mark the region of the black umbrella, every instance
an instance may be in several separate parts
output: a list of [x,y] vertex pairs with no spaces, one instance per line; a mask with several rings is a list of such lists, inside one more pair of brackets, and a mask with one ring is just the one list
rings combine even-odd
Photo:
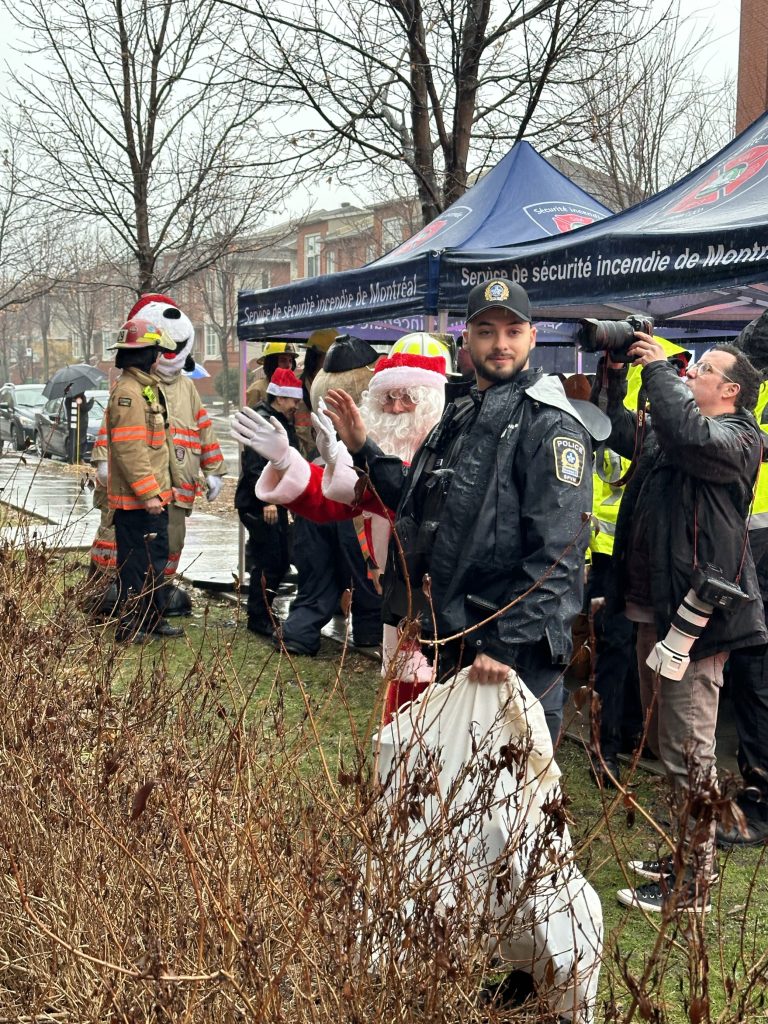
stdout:
[[73,396],[80,394],[90,389],[103,387],[107,379],[102,371],[88,364],[74,364],[65,367],[55,373],[46,384],[43,390],[43,395],[48,399],[61,397],[66,394]]

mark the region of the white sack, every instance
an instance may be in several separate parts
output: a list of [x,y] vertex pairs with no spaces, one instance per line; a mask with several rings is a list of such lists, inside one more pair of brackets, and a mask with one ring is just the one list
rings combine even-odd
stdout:
[[[599,898],[573,862],[571,839],[559,810],[560,777],[542,707],[514,671],[502,686],[470,683],[465,669],[451,683],[433,684],[414,703],[403,709],[374,741],[384,802],[390,813],[393,833],[402,832],[396,848],[409,891],[426,883],[448,915],[456,902],[490,922],[486,950],[502,970],[521,969],[531,973],[554,1011],[579,1024],[593,1019],[602,944],[602,911]],[[434,778],[415,795],[421,810],[403,827],[402,803],[407,786],[410,809],[414,807],[413,779],[427,779]],[[414,912],[413,900],[401,908],[405,919]],[[478,807],[477,793],[487,789]]]

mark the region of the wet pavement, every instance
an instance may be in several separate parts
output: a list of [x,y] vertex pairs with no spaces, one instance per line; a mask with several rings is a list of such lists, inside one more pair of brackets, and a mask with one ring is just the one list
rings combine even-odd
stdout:
[[[19,453],[6,450],[0,457],[0,502],[40,518],[23,527],[11,526],[0,529],[0,538],[19,546],[29,543],[62,549],[86,551],[90,549],[100,518],[100,512],[92,506],[93,490],[88,484],[89,472],[86,467],[81,474],[53,459],[41,459],[32,451]],[[187,523],[186,539],[179,570],[181,578],[199,588],[234,593],[239,563],[239,523],[234,517],[230,520],[204,512],[203,502],[197,504]],[[239,458],[237,444],[229,438],[227,421],[217,417],[215,423],[224,456],[232,476],[236,478]],[[286,618],[296,592],[295,583],[289,580],[281,588],[274,608],[279,618]],[[333,619],[323,630],[324,635],[343,642],[346,629],[344,619],[340,616]]]
[[[0,501],[38,517],[46,522],[32,522],[23,532],[24,540],[67,549],[86,550],[90,548],[101,515],[92,505],[93,494],[86,470],[79,474],[52,460],[40,459],[32,453],[5,452],[0,458]],[[180,573],[186,579],[199,585],[232,586],[238,568],[239,534],[237,523],[195,509],[188,522]],[[2,530],[6,538],[21,540],[22,534],[17,527],[11,526]]]

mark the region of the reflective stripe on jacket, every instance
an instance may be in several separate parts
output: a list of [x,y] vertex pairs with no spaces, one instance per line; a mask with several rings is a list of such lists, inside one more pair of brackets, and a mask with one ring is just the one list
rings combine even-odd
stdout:
[[171,380],[160,380],[159,387],[166,403],[170,433],[171,458],[170,463],[174,505],[189,509],[202,489],[200,481],[201,475],[210,474],[223,475],[226,471],[222,453],[209,416],[191,379],[183,374]]
[[157,497],[166,502],[172,498],[166,423],[162,407],[157,398],[157,383],[154,378],[134,367],[125,368],[111,392],[106,415],[107,439],[109,465],[108,502],[111,509],[135,510],[143,508],[149,499]]
[[593,530],[589,547],[592,552],[611,555],[613,551],[616,523],[624,490],[623,486],[616,486],[615,481],[619,480],[629,467],[629,461],[622,458],[602,444],[595,454],[595,469],[593,475]]
[[[768,530],[768,464],[765,460],[768,456],[768,438],[763,437],[764,446],[763,457],[758,473],[751,515],[749,522],[750,537],[754,544],[754,536],[757,531]],[[755,411],[755,416],[762,432],[768,435],[768,381],[764,381],[761,385]]]
[[[214,473],[222,476],[227,472],[222,453],[209,416],[192,381],[188,377],[182,376],[172,381],[154,381],[154,387],[161,392],[165,401],[170,434],[170,471],[172,480],[173,502],[180,507],[190,509],[196,497],[201,491],[200,474]],[[91,463],[107,460],[107,425],[104,418],[92,450]]]

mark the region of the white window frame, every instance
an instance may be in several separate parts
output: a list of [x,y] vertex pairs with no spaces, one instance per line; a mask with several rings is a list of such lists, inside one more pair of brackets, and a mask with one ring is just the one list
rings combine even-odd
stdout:
[[318,233],[306,235],[304,239],[304,255],[305,277],[315,277],[320,275],[321,271],[320,261],[321,257],[322,235]]
[[326,264],[326,273],[331,274],[336,272],[336,251],[332,249],[327,249],[325,254]]
[[221,354],[218,334],[213,324],[206,323],[204,326],[204,360],[213,359],[220,359]]
[[382,219],[382,251],[386,253],[403,243],[403,223],[401,217],[390,217]]

